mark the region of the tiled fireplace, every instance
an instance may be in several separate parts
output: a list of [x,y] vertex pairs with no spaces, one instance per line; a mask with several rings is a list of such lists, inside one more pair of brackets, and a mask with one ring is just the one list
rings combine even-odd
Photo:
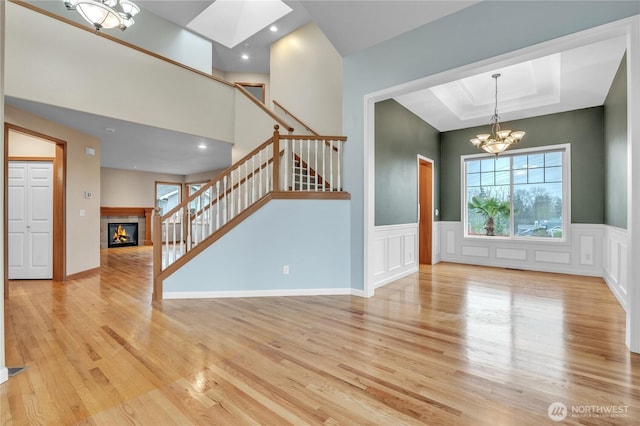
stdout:
[[[124,225],[131,224],[136,224],[137,230],[137,245],[152,245],[151,228],[151,219],[154,208],[118,207],[101,207],[101,248],[108,248],[113,237],[113,228],[110,233],[109,225],[118,224]],[[133,228],[131,225],[129,228]],[[121,244],[115,246],[121,246]]]

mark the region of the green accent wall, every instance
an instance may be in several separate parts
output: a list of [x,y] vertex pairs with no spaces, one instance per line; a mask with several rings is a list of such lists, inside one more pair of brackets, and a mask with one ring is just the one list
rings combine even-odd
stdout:
[[440,135],[438,131],[394,100],[390,99],[375,104],[375,226],[411,223],[417,223],[417,194],[418,188],[417,155],[419,154],[434,161],[434,211],[439,208],[439,198],[438,183],[440,151]]
[[609,92],[604,104],[604,223],[608,225],[626,229],[627,225],[627,146],[628,142],[627,127],[627,77],[626,54],[622,60],[615,76]]
[[[603,106],[584,109],[501,123],[502,128],[527,131],[526,137],[514,149],[536,147],[571,143],[571,223],[604,224],[604,132],[603,128],[604,112]],[[446,132],[441,133],[440,195],[441,214],[440,221],[461,221],[461,184],[460,155],[480,153],[469,141],[478,133],[486,133],[489,125],[478,127]]]

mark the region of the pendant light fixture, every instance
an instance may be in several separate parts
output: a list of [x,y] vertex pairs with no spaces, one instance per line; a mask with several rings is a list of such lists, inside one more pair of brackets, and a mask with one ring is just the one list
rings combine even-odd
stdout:
[[525,133],[524,131],[520,131],[502,130],[500,126],[498,111],[498,97],[497,80],[502,74],[497,73],[492,75],[495,80],[495,106],[494,115],[490,118],[491,134],[479,134],[474,138],[470,140],[474,146],[489,153],[497,155],[501,153],[512,145],[517,143],[524,137]]
[[130,0],[63,0],[65,7],[69,10],[75,10],[88,22],[93,25],[96,30],[118,28],[123,31],[135,23],[133,18],[141,9]]

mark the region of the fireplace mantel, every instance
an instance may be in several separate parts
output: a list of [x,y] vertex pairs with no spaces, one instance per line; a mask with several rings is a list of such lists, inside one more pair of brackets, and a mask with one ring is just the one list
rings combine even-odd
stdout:
[[101,209],[101,217],[113,216],[132,216],[145,217],[145,231],[142,242],[145,245],[152,245],[151,224],[151,219],[153,214],[154,208],[136,207],[103,207]]

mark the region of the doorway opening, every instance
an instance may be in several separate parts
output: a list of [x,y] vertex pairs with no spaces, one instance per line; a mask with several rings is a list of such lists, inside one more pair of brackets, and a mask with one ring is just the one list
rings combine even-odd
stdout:
[[31,156],[28,151],[9,151],[10,139],[17,138],[32,138],[54,144],[52,157],[45,158],[53,163],[52,182],[52,259],[51,264],[53,281],[64,281],[66,277],[65,261],[66,257],[66,211],[65,207],[66,191],[66,142],[62,140],[12,124],[5,123],[4,142],[4,198],[3,202],[4,220],[4,227],[5,231],[3,236],[4,256],[4,295],[5,299],[9,297],[8,272],[8,168],[9,161],[40,161],[44,159],[36,154]]

